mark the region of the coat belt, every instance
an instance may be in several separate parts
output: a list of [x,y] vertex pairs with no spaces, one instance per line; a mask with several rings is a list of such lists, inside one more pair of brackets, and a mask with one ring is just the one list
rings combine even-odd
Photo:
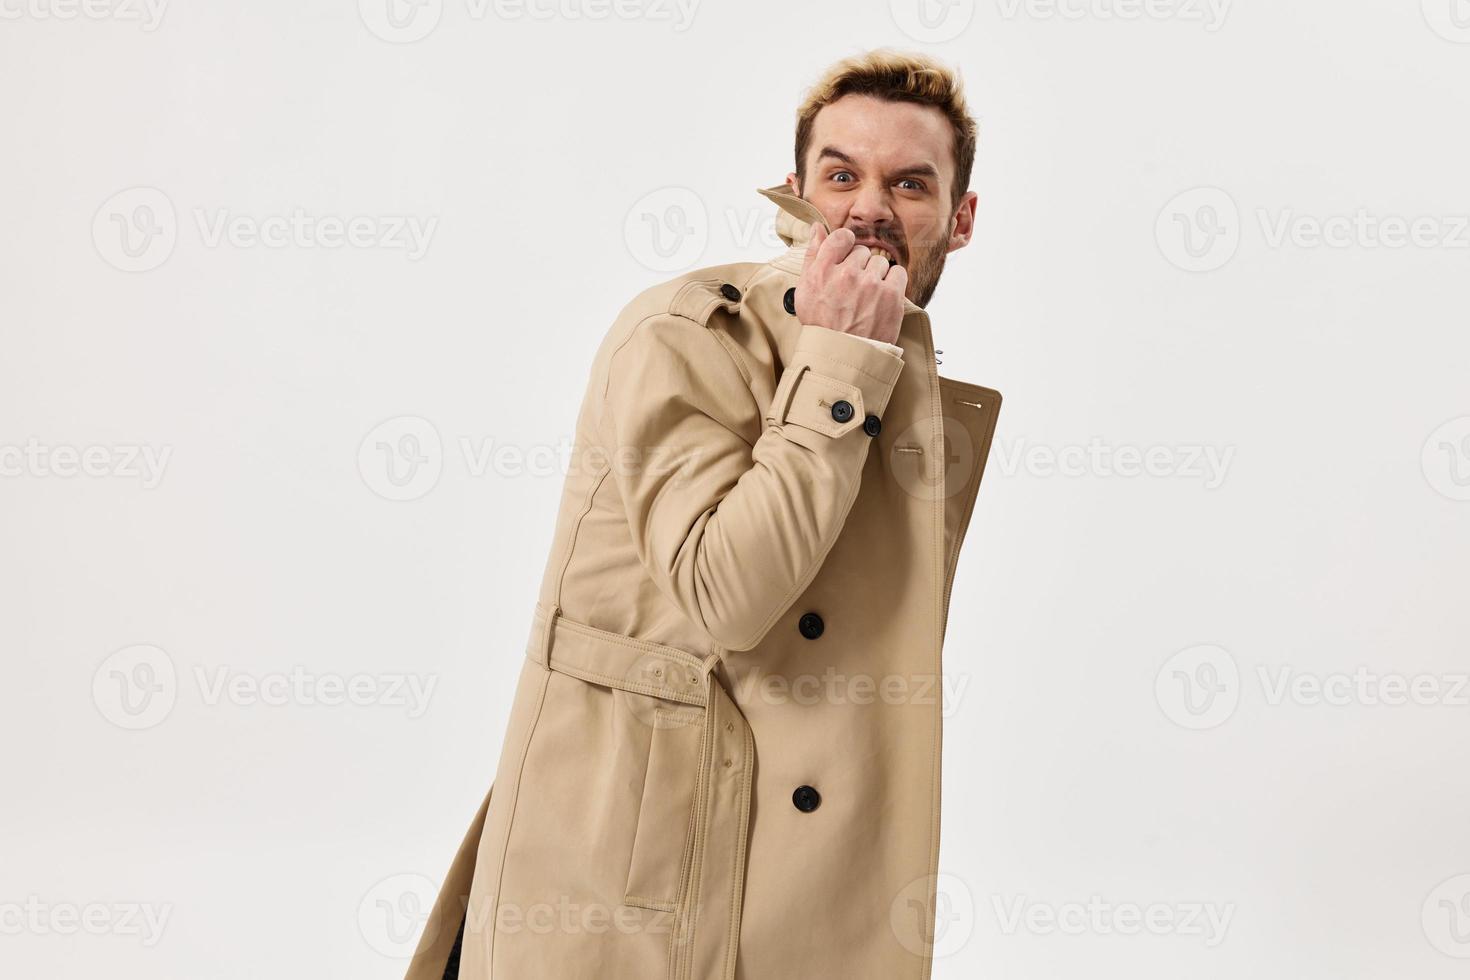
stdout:
[[597,628],[565,617],[558,606],[536,602],[526,656],[542,666],[596,684],[691,705],[707,706],[709,697],[709,675],[719,661],[716,655],[703,658],[684,650]]

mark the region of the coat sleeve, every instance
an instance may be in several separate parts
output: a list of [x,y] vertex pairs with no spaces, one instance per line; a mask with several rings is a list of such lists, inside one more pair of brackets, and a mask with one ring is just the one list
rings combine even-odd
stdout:
[[769,405],[762,408],[732,354],[713,329],[677,314],[658,314],[636,324],[609,363],[600,429],[639,559],[662,592],[718,646],[735,651],[753,648],[807,586],[836,540],[858,492],[864,463],[875,440],[865,432],[865,416],[881,416],[902,369],[902,356],[859,338],[816,325],[802,324],[792,357],[782,370]]

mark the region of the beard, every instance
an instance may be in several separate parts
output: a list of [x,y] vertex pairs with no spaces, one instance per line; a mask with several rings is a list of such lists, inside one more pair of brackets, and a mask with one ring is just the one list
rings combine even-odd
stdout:
[[910,252],[905,250],[905,267],[909,275],[908,290],[909,299],[920,308],[926,307],[936,289],[947,258],[947,241],[941,240],[920,245]]

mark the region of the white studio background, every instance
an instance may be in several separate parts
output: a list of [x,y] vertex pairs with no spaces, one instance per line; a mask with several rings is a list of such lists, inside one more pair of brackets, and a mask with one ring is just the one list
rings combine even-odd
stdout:
[[[937,978],[1462,978],[1470,956],[1470,698],[1465,621],[1470,512],[1470,182],[1470,5],[1463,0],[945,0],[806,4],[685,0],[349,0],[239,4],[129,0],[0,0],[0,635],[6,684],[0,687],[0,975],[42,978],[399,978],[432,894],[492,776],[560,492],[562,464],[595,343],[634,292],[691,267],[775,254],[774,208],[754,192],[790,170],[794,110],[802,90],[833,59],[879,44],[926,50],[960,68],[981,127],[978,236],[950,261],[931,310],[946,374],[1003,390],[1006,402],[957,581],[945,661],[950,672]],[[889,909],[852,909],[884,928]]]

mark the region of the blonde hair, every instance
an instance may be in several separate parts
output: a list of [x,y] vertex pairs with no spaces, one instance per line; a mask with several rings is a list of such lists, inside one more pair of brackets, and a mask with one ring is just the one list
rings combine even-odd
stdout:
[[977,124],[969,113],[959,73],[926,55],[887,48],[878,48],[837,62],[808,90],[797,112],[795,148],[797,179],[805,189],[805,159],[818,111],[847,94],[864,94],[892,101],[908,101],[936,107],[946,116],[952,127],[955,171],[951,206],[955,207],[968,189],[977,146]]

